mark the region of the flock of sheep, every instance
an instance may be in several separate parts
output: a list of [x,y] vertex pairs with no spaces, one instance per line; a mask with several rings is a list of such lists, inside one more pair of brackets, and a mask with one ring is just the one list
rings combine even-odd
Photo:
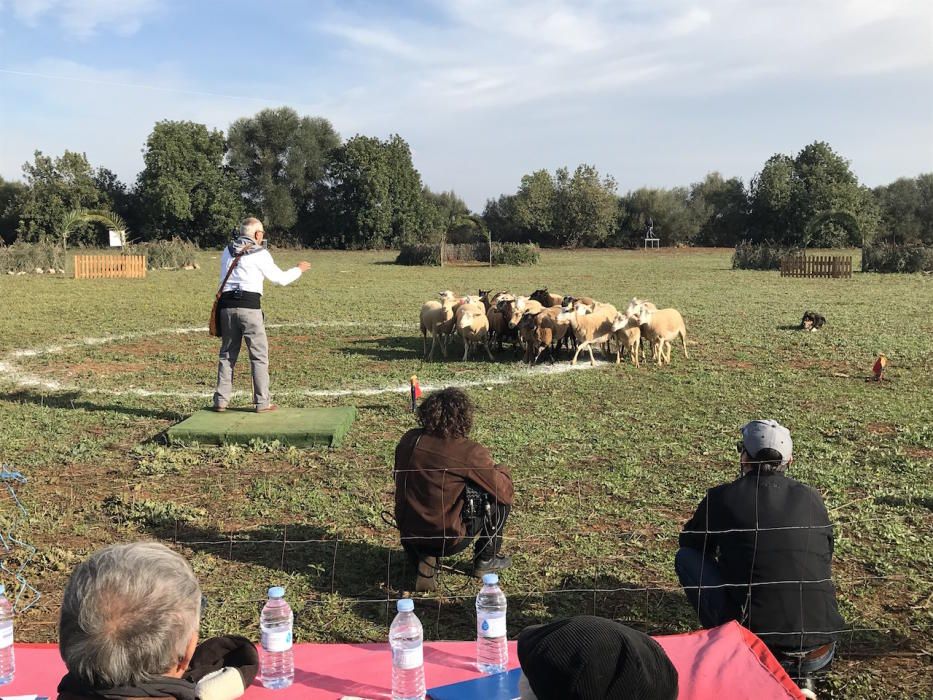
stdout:
[[[590,298],[556,295],[543,288],[525,297],[502,291],[480,290],[477,295],[459,297],[449,290],[439,293],[440,300],[428,300],[421,306],[420,323],[425,359],[433,359],[436,345],[447,357],[447,344],[452,336],[458,336],[463,342],[463,361],[481,346],[492,361],[492,344],[501,352],[505,341],[522,351],[525,363],[534,364],[548,351],[552,363],[562,347],[573,352],[572,364],[576,364],[580,352],[587,349],[591,364],[595,364],[592,347],[597,344],[608,359],[614,344],[617,365],[627,351],[634,366],[639,367],[639,352],[644,359],[648,351],[658,364],[670,363],[672,342],[680,337],[687,358],[686,329],[681,313],[673,308],[659,309],[649,301],[633,298],[623,314],[611,304],[598,302]],[[433,338],[428,351],[427,336]]]

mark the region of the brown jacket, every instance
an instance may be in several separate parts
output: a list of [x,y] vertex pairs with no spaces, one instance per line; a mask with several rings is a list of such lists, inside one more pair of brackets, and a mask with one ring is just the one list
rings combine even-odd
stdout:
[[444,541],[449,548],[461,541],[466,530],[461,518],[463,490],[468,480],[484,491],[500,504],[511,505],[513,500],[513,487],[510,470],[506,467],[495,463],[488,449],[476,442],[465,438],[444,439],[425,433],[423,429],[414,429],[404,435],[397,446],[395,456],[395,515],[402,536],[431,538],[422,544],[429,549],[441,550]]

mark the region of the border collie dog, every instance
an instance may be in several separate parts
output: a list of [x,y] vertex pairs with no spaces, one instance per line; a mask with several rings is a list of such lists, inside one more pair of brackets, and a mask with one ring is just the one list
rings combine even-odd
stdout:
[[801,320],[800,327],[801,330],[814,331],[822,328],[826,321],[825,317],[819,313],[807,310],[805,311]]

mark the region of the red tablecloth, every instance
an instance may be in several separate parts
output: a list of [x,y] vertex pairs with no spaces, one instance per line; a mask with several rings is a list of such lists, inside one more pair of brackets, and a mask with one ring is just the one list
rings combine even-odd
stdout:
[[[714,700],[747,698],[751,700],[801,700],[803,696],[760,640],[735,622],[717,628],[687,634],[656,637],[679,671],[679,700]],[[287,690],[269,691],[257,686],[251,687],[244,697],[250,700],[333,699],[348,695],[382,700],[389,697],[391,669],[387,644],[299,644],[294,647],[296,672],[294,685]],[[65,670],[55,644],[16,645],[16,677],[13,683],[0,689],[0,698],[29,693],[56,697],[55,689]],[[427,642],[424,651],[426,684],[432,687],[477,677],[475,666],[475,644],[471,642]],[[510,642],[510,668],[519,667],[515,642]]]

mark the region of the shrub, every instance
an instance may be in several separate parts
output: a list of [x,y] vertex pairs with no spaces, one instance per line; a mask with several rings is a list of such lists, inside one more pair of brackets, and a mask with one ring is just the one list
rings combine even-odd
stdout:
[[509,243],[493,243],[492,259],[494,265],[534,265],[538,263],[540,255],[540,250],[535,244]]
[[438,266],[441,264],[440,255],[440,246],[432,244],[403,244],[396,259],[396,264],[407,265],[423,265]]
[[0,245],[0,272],[33,272],[40,267],[44,272],[50,269],[60,270],[64,268],[64,254],[62,248],[49,242],[30,243],[19,241],[7,246]]
[[779,270],[781,259],[791,253],[796,252],[797,249],[787,247],[768,241],[760,243],[753,243],[749,241],[744,241],[736,246],[732,259],[732,269]]
[[933,246],[927,246],[920,244],[907,244],[873,243],[864,245],[862,253],[862,272],[907,273],[933,271]]
[[[508,243],[493,243],[492,258],[493,265],[537,265],[541,251],[535,244]],[[436,244],[403,244],[395,262],[404,265],[428,265],[437,266],[441,264],[441,246]],[[488,260],[488,244],[484,242],[464,244],[449,244],[444,247],[447,262],[481,263]]]
[[194,243],[178,238],[174,238],[170,240],[160,240],[127,246],[124,251],[126,254],[143,255],[147,256],[147,265],[149,269],[175,269],[195,265],[197,255],[199,248]]

